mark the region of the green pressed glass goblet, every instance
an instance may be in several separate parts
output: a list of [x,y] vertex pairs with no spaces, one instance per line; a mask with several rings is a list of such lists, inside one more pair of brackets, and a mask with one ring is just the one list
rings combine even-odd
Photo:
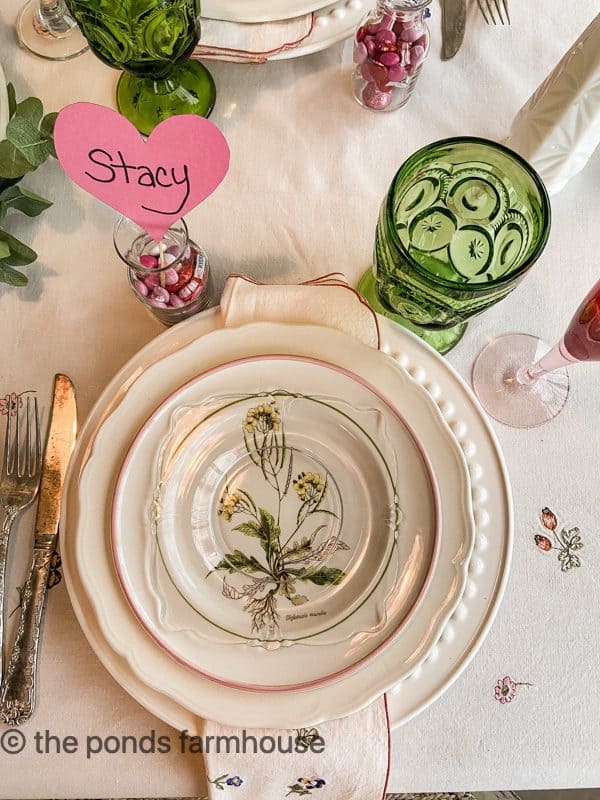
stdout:
[[204,66],[190,57],[199,40],[200,32],[199,17],[201,0],[66,0],[68,7],[95,55],[111,67],[124,70],[117,87],[117,104],[119,111],[133,123],[141,133],[148,135],[158,123],[170,116],[186,113],[208,117],[214,105],[216,93],[213,78]]
[[406,326],[442,353],[446,353],[460,340],[467,326],[466,320],[504,298],[520,281],[544,249],[550,231],[550,207],[547,192],[537,173],[518,155],[500,144],[477,138],[454,138],[433,143],[416,152],[398,170],[381,208],[376,230],[373,270],[369,270],[360,281],[359,290],[376,310]]

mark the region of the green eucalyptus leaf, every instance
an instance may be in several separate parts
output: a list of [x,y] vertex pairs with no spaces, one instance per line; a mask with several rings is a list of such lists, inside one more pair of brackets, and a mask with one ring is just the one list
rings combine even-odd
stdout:
[[13,208],[30,217],[37,216],[52,205],[51,202],[28,190],[17,186],[11,186],[0,193],[0,220],[9,208]]
[[11,142],[6,139],[0,142],[0,177],[10,179],[18,179],[35,168],[20,152]]
[[56,112],[51,112],[44,117],[40,125],[40,132],[43,138],[47,140],[50,147],[50,154],[55,158],[57,158],[53,137],[55,124],[58,113]]
[[13,266],[25,266],[34,262],[37,258],[36,252],[5,231],[0,229],[0,243],[4,242],[10,248],[10,255],[3,258],[4,263]]
[[10,249],[7,243],[2,241],[0,241],[0,260],[5,258],[10,255]]
[[39,127],[42,135],[46,138],[51,138],[53,135],[55,124],[58,114],[58,112],[51,112],[44,116]]
[[14,115],[14,117],[18,117],[26,120],[32,124],[37,130],[43,115],[43,106],[41,101],[38,98],[30,97],[17,104]]
[[9,118],[12,118],[15,112],[17,106],[16,99],[15,91],[14,87],[12,83],[8,83],[6,88],[7,88],[8,101],[9,105]]
[[27,120],[15,115],[9,122],[6,131],[6,137],[21,153],[32,166],[36,167],[45,161],[51,153],[51,148],[48,141],[42,138],[37,128]]
[[20,178],[11,178],[11,179],[0,177],[0,192],[1,192],[19,182]]
[[15,287],[21,287],[27,285],[29,279],[22,273],[21,273],[7,265],[0,259],[0,281]]

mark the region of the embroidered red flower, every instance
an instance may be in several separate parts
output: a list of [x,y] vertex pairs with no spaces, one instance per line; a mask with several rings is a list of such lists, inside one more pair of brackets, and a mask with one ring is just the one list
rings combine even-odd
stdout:
[[545,528],[552,531],[556,529],[558,524],[557,518],[553,512],[547,507],[542,510],[540,517],[542,523]]
[[540,534],[536,534],[534,538],[535,543],[539,549],[546,552],[552,550],[552,543],[548,537]]

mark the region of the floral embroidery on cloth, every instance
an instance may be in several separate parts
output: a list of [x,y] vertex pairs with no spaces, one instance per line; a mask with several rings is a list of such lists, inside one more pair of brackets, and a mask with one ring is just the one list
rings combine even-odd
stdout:
[[498,680],[494,688],[494,697],[501,705],[511,703],[515,697],[519,686],[532,686],[533,684],[525,682],[517,682],[508,675]]
[[307,749],[317,740],[322,739],[317,728],[313,727],[314,728],[301,728],[296,730],[296,737],[295,742],[296,746],[300,746]]
[[289,791],[286,795],[286,797],[290,795],[298,795],[302,796],[307,795],[311,795],[314,789],[321,789],[326,785],[326,781],[322,778],[313,777],[309,778],[304,777],[298,779],[296,783],[288,786]]
[[[534,535],[534,541],[537,547],[543,552],[558,551],[557,557],[561,567],[561,571],[565,572],[581,566],[581,560],[577,552],[583,548],[580,530],[577,526],[569,529],[562,527],[558,533],[559,522],[557,516],[546,506],[540,513],[540,522],[547,533]],[[552,536],[554,541],[551,540],[548,534]]]
[[33,392],[33,390],[27,390],[18,394],[14,392],[11,392],[0,398],[0,415],[7,416],[9,415],[14,416],[17,414],[17,410],[23,408],[23,395],[29,394]]
[[214,779],[208,779],[208,783],[213,785],[220,790],[224,790],[229,787],[238,788],[243,785],[243,780],[240,776],[236,775],[230,777],[228,773],[226,773]]

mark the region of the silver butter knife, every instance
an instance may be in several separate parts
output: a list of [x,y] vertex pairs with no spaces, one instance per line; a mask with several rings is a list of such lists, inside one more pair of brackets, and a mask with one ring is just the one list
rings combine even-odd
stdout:
[[31,568],[22,595],[21,615],[5,678],[0,691],[0,717],[5,723],[17,725],[29,719],[34,709],[36,700],[37,665],[51,560],[56,545],[63,484],[69,459],[75,442],[77,426],[76,402],[72,381],[66,376],[58,373],[55,377],[53,402],[48,437],[43,460],[35,527],[34,550]]
[[442,0],[442,37],[443,41],[442,50],[442,60],[448,60],[454,57],[462,45],[465,31],[467,7],[467,0]]

